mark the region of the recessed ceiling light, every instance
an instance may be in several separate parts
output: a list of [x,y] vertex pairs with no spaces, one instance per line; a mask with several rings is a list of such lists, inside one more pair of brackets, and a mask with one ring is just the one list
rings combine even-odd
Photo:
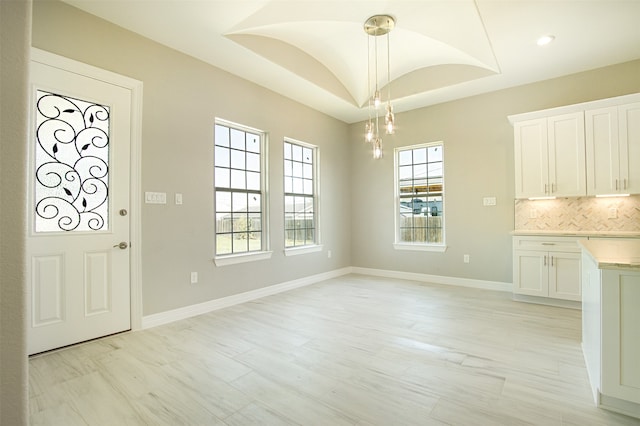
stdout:
[[537,40],[537,45],[539,46],[543,46],[547,45],[553,41],[554,41],[555,37],[556,36],[550,35],[546,35],[541,37]]

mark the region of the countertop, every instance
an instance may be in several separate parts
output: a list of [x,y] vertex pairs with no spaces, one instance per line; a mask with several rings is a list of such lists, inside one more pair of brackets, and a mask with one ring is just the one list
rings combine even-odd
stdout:
[[510,233],[515,236],[575,236],[585,238],[589,237],[612,238],[640,238],[640,232],[612,231],[573,231],[551,230],[515,230]]
[[589,240],[581,239],[578,242],[597,263],[599,269],[632,269],[640,271],[640,239],[593,239]]

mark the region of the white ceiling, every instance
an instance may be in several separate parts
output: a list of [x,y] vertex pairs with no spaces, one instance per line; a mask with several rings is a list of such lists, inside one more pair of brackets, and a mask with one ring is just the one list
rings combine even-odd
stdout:
[[[367,36],[362,27],[368,17],[378,14],[389,14],[396,18],[396,28],[389,34],[391,58],[390,62],[391,90],[395,113],[499,89],[528,83],[640,58],[640,0],[391,0],[385,1],[349,0],[64,0],[70,4],[158,42],[188,54],[349,123],[365,120],[367,98]],[[545,34],[555,35],[555,41],[543,48],[536,45],[537,38]],[[380,86],[387,83],[386,53],[380,63]],[[386,37],[378,37],[379,49],[386,51]]]

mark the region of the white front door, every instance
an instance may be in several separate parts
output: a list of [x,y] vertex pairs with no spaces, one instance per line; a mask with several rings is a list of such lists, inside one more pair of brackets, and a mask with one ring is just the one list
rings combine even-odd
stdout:
[[31,74],[31,126],[29,168],[30,193],[29,198],[29,233],[27,239],[27,253],[29,305],[28,353],[32,354],[131,329],[130,276],[130,205],[131,90],[40,62],[32,61]]

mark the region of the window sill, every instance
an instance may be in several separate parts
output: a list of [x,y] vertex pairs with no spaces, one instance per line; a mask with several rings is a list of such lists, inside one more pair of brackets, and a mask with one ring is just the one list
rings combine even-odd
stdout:
[[399,250],[419,251],[438,252],[445,252],[448,246],[444,245],[426,244],[414,243],[394,243],[394,249]]
[[284,252],[285,256],[294,256],[323,251],[323,245],[310,245],[308,246],[294,247],[285,249]]
[[223,266],[236,264],[270,259],[273,252],[271,251],[262,251],[258,252],[255,252],[221,256],[217,256],[213,259],[217,267],[218,266]]

